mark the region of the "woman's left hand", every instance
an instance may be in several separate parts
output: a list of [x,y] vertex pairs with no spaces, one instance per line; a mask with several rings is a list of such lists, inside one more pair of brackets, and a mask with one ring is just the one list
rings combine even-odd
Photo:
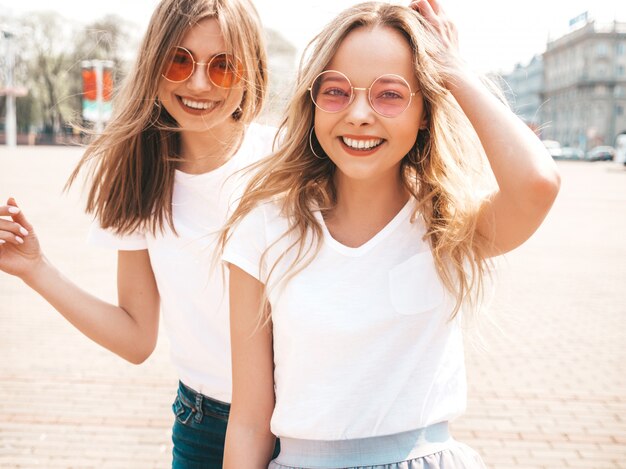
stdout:
[[540,225],[548,212],[559,190],[560,180],[555,164],[543,145],[531,129],[516,116],[491,93],[460,57],[457,29],[442,9],[439,0],[412,0],[410,5],[432,28],[434,34],[440,42],[440,50],[436,52],[434,58],[443,74],[444,84],[464,112],[479,138],[497,181],[497,190],[484,201],[477,219],[475,231],[490,242],[485,252],[487,256],[501,255],[517,247],[527,240]]
[[410,3],[409,7],[417,12],[426,19],[433,28],[440,41],[445,56],[439,58],[447,68],[462,68],[462,61],[460,58],[458,34],[456,26],[447,15],[440,4],[437,0],[415,0]]

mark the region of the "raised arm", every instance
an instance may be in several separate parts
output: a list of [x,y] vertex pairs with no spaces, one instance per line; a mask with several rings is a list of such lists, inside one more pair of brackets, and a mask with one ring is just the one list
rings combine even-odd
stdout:
[[159,316],[159,295],[147,251],[118,251],[118,306],[103,301],[81,289],[54,267],[42,252],[34,229],[12,199],[8,203],[0,209],[0,230],[0,264],[0,269],[18,277],[39,294],[80,331],[94,341],[132,363],[141,363],[150,356],[156,344]]
[[466,67],[458,57],[458,41],[455,27],[436,0],[419,0],[411,4],[433,25],[448,53],[447,61],[450,73],[447,86],[473,126],[485,151],[499,188],[484,205],[477,224],[477,231],[494,243],[490,255],[497,255],[510,251],[524,242],[535,232],[547,214],[553,203],[560,187],[560,179],[554,162],[536,135],[483,85],[479,78]]
[[236,469],[243,468],[252,469],[261,468],[266,469],[273,453],[275,438],[270,431],[270,421],[275,402],[273,374],[272,330],[271,322],[264,324],[259,322],[264,287],[259,281],[239,268],[231,264],[230,269],[230,302],[232,362],[233,372],[233,396],[226,437],[224,469]]

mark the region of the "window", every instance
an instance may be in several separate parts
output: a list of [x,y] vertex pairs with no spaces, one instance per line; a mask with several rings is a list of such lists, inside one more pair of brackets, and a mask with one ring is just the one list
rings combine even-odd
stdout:
[[603,57],[607,56],[608,52],[608,48],[606,43],[602,42],[598,42],[596,46],[596,55],[599,57]]

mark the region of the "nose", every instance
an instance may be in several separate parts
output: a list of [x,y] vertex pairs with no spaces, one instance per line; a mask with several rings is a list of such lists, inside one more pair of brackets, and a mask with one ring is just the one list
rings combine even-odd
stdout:
[[346,117],[347,122],[357,126],[371,124],[374,118],[374,111],[370,104],[367,89],[359,88],[354,88],[353,90],[354,96],[352,101],[348,107]]
[[213,86],[213,85],[208,76],[207,70],[208,64],[202,63],[196,63],[194,70],[192,74],[188,79],[186,83],[188,88],[192,91],[203,91],[210,90]]

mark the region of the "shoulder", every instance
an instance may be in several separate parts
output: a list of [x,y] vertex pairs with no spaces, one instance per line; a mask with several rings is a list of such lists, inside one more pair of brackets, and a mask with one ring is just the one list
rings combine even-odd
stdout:
[[250,226],[254,226],[257,228],[270,229],[270,231],[287,224],[287,219],[282,215],[281,204],[276,200],[267,200],[259,203],[240,219],[240,223]]
[[284,216],[281,206],[277,201],[260,201],[256,206],[236,220],[232,227],[232,237],[238,239],[246,245],[255,245],[263,250],[280,239],[289,231],[289,220]]
[[280,210],[271,202],[262,202],[256,206],[236,221],[226,240],[223,252],[222,259],[227,262],[238,266],[258,279],[264,278],[262,274],[261,264],[264,254],[277,238],[277,234],[283,230],[287,222],[281,223]]

